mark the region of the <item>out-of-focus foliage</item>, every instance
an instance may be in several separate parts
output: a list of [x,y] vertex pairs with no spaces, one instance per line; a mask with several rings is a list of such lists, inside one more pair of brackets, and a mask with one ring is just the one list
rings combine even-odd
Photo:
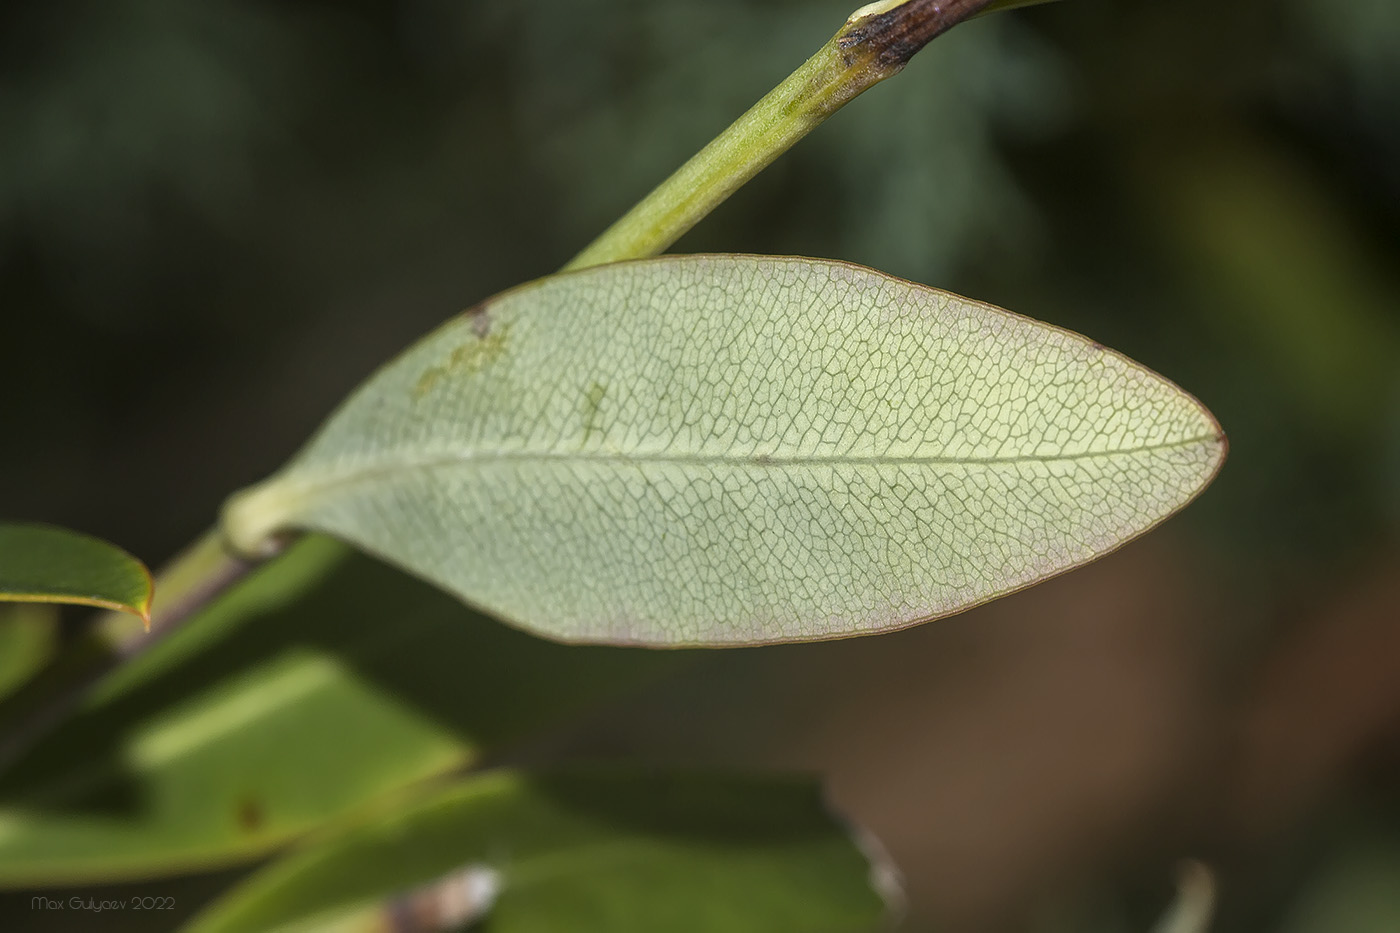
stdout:
[[618,649],[575,649],[526,637],[462,607],[448,596],[315,536],[249,579],[180,632],[120,671],[87,706],[0,778],[0,885],[118,880],[214,869],[263,855],[307,832],[444,772],[478,762],[675,663],[671,658]]
[[[1172,863],[1194,853],[1220,869],[1221,931],[1385,929],[1396,901],[1375,879],[1394,835],[1396,706],[1396,530],[1400,522],[1400,273],[1400,5],[1389,0],[1065,1],[962,25],[820,129],[680,243],[680,250],[745,250],[848,258],[1091,333],[1198,394],[1231,430],[1231,464],[1206,497],[1166,529],[1105,563],[989,609],[888,639],[713,656],[687,678],[612,710],[601,736],[541,739],[534,752],[714,760],[826,769],[839,799],[887,840],[911,880],[911,927],[1147,930],[1168,899]],[[0,255],[7,361],[0,371],[8,456],[0,459],[0,515],[82,526],[146,554],[170,553],[208,525],[225,494],[274,470],[367,372],[463,306],[553,269],[827,38],[855,2],[634,0],[208,2],[64,0],[0,9]],[[336,615],[254,612],[247,636],[207,643],[202,685],[161,678],[71,727],[94,728],[109,716],[131,735],[197,685],[212,693],[306,645],[358,678],[357,689],[447,747],[466,747],[491,710],[458,708],[450,631],[462,621],[425,597],[427,669],[334,630]],[[160,806],[155,784],[118,781],[107,796],[29,814],[108,820]],[[314,588],[360,632],[379,620],[336,572]],[[169,887],[190,911],[231,879],[209,876]],[[5,902],[5,927],[45,924],[23,898]],[[489,670],[504,683],[530,683],[527,668],[510,661]],[[89,749],[120,763],[120,742]],[[149,930],[116,912],[102,922]],[[1340,799],[1354,817],[1329,821]]]
[[0,604],[0,698],[5,697],[21,685],[34,673],[42,667],[52,655],[56,646],[57,623],[55,607],[45,604]]
[[1392,817],[1364,814],[1359,818],[1339,820],[1333,835],[1333,846],[1297,896],[1297,906],[1280,928],[1281,933],[1332,933],[1336,931],[1379,931],[1400,929],[1400,900],[1395,891],[1395,879],[1400,876],[1400,824]]
[[[732,778],[711,775],[568,772],[537,775],[504,772],[459,782],[437,791],[412,808],[369,821],[344,836],[315,843],[254,875],[192,926],[198,933],[255,933],[288,925],[304,931],[378,931],[389,917],[421,913],[433,901],[455,905],[457,915],[482,919],[482,926],[501,933],[647,933],[651,931],[753,933],[866,933],[880,927],[891,882],[888,865],[872,864],[822,802],[820,788],[808,779]],[[475,894],[467,904],[460,892],[465,883]]]
[[[1332,64],[1346,75],[1362,108],[1389,107],[1394,99],[1396,85],[1400,80],[1400,61],[1394,53],[1400,45],[1400,14],[1388,0],[1294,0],[1290,5],[1299,15],[1297,26],[1317,43],[1318,50],[1330,57]],[[1372,129],[1393,137],[1400,130],[1393,118],[1393,109],[1365,114],[1377,120]]]

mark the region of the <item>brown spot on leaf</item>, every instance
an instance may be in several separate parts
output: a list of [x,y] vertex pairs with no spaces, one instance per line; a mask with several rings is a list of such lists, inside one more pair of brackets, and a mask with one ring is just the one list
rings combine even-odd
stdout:
[[475,310],[471,316],[471,328],[478,338],[485,339],[489,334],[491,329],[492,319],[489,313],[488,306],[482,305]]
[[504,351],[509,330],[509,323],[493,329],[488,326],[483,334],[478,328],[474,320],[472,328],[476,338],[458,347],[452,351],[448,364],[449,370],[476,371],[497,360]]
[[262,805],[255,797],[245,797],[238,804],[236,811],[236,821],[238,825],[244,832],[253,833],[260,829],[265,821],[265,815]]

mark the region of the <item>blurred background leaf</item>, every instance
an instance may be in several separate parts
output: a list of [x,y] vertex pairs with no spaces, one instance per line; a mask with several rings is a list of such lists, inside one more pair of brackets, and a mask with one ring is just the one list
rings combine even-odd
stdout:
[[21,603],[17,604],[0,604],[0,699],[7,696],[23,684],[47,663],[57,646],[58,621],[56,607],[48,604]]
[[[425,794],[412,804],[314,844],[267,867],[195,921],[191,930],[228,933],[290,927],[309,930],[377,930],[390,918],[412,909],[415,915],[440,915],[453,898],[435,885],[469,883],[475,903],[458,905],[461,914],[482,919],[473,928],[508,933],[573,929],[611,933],[673,931],[857,933],[876,930],[886,912],[885,896],[899,897],[889,866],[870,863],[844,825],[826,809],[817,782],[801,779],[607,773],[518,774],[507,772],[475,778]],[[450,922],[424,928],[457,928]]]
[[[963,24],[798,146],[678,246],[849,258],[1085,332],[1162,372],[1207,402],[1231,434],[1231,463],[1204,498],[1167,527],[1093,567],[957,618],[884,639],[701,655],[568,730],[554,716],[584,715],[584,701],[539,709],[530,756],[811,769],[827,776],[838,804],[882,837],[909,878],[910,929],[1145,931],[1165,908],[1176,861],[1193,854],[1219,869],[1222,932],[1286,929],[1337,901],[1309,893],[1375,863],[1346,853],[1392,839],[1400,769],[1400,364],[1395,347],[1400,292],[1393,260],[1400,224],[1400,7],[1389,0],[1242,0],[1238,3],[1068,0]],[[487,6],[442,0],[296,0],[284,3],[61,0],[0,10],[0,261],[9,359],[0,372],[8,456],[0,459],[0,514],[83,527],[156,558],[207,529],[224,495],[273,471],[367,372],[451,314],[503,288],[551,271],[828,38],[856,4],[823,0],[535,0]],[[504,705],[455,693],[465,640],[502,627],[396,601],[396,620],[424,639],[378,665],[367,585],[398,587],[367,562],[329,576],[325,616],[268,607],[240,635],[213,626],[203,666],[142,681],[109,699],[130,736],[172,704],[209,703],[287,652],[308,650],[421,748],[463,750]],[[222,873],[131,889],[84,886],[60,892],[177,891],[188,910],[230,882]],[[1385,929],[1395,903],[1380,892],[1330,929]],[[0,904],[7,928],[58,929],[19,893]],[[545,685],[544,667],[503,659],[494,684]],[[158,781],[117,782],[131,800],[158,801]],[[233,821],[236,797],[220,791],[218,812]],[[97,730],[101,706],[70,727]],[[91,754],[122,761],[107,738]],[[70,799],[50,813],[92,814]]]
[[217,869],[249,860],[426,779],[510,749],[535,732],[578,716],[590,704],[654,676],[684,657],[614,649],[573,649],[528,637],[461,607],[454,599],[321,538],[309,537],[108,681],[82,712],[0,777],[0,886],[104,881]]

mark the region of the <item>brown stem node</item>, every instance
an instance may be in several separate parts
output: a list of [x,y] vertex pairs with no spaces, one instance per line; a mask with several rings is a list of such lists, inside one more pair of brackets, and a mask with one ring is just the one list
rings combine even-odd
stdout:
[[991,4],[994,0],[909,0],[888,11],[860,19],[838,38],[838,45],[848,67],[867,66],[886,77],[900,71],[918,51],[934,39],[954,26],[974,16]]

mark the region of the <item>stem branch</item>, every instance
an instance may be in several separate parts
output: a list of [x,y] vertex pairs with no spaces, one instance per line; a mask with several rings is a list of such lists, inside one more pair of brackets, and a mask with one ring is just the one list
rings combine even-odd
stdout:
[[807,61],[574,258],[565,269],[578,269],[593,265],[654,255],[662,252],[745,183],[857,95],[903,69],[913,55],[934,38],[992,4],[996,0],[910,0],[900,3],[873,3],[855,12],[842,28]]

